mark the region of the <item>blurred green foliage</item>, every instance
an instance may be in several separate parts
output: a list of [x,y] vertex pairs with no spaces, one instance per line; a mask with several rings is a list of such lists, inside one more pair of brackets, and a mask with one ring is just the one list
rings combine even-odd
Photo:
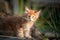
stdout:
[[59,16],[60,12],[59,8],[50,7],[46,7],[42,12],[40,16],[38,22],[37,20],[37,25],[39,29],[47,32],[59,32],[60,34],[60,17]]

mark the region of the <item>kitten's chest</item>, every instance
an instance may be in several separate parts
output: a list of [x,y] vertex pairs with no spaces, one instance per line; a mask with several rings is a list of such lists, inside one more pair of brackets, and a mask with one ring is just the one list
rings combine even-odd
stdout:
[[23,23],[23,27],[26,29],[30,29],[33,25],[33,22],[28,22],[24,24]]

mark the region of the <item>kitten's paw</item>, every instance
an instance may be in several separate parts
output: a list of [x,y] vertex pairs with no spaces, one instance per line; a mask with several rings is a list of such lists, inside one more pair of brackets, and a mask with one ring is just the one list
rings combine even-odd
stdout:
[[18,39],[25,39],[25,37],[18,37]]
[[18,35],[17,37],[20,39],[26,38],[22,35]]
[[27,38],[33,38],[30,36],[24,36]]

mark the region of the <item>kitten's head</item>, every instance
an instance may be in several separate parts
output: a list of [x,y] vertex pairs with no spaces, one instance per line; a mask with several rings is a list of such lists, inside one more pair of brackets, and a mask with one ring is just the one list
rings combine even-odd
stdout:
[[35,22],[38,18],[41,11],[32,10],[26,7],[25,8],[25,13],[24,11],[25,14],[24,15],[26,20],[29,21]]

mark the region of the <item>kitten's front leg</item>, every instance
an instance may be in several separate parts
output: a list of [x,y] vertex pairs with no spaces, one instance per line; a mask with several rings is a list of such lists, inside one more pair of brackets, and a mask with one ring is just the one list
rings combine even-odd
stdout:
[[26,28],[25,30],[24,28],[24,34],[26,38],[32,38],[31,35],[30,28]]
[[23,28],[19,28],[17,34],[18,37],[20,38],[24,38]]

